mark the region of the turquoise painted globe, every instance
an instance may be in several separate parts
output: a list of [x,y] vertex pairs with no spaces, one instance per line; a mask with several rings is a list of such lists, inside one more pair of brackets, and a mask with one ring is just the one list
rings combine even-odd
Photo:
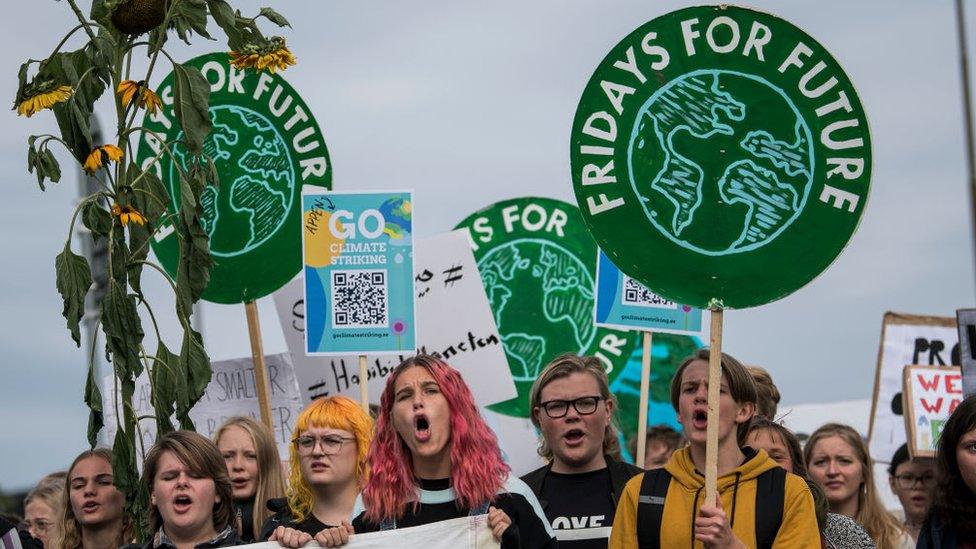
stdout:
[[638,110],[627,150],[629,181],[653,227],[682,247],[705,255],[716,256],[746,252],[770,243],[797,219],[805,205],[813,183],[814,157],[810,128],[790,98],[780,89],[759,76],[724,70],[699,70],[679,77],[656,91]]
[[[593,323],[593,279],[586,267],[577,257],[557,244],[540,240],[523,239],[513,241],[493,249],[478,261],[478,266],[509,364],[520,395],[525,394],[541,370],[553,356],[566,352],[581,353],[591,345],[596,335],[596,328]],[[547,347],[547,343],[559,342],[562,346],[557,349]]]
[[[209,108],[213,130],[204,142],[203,149],[214,161],[219,178],[219,186],[206,186],[201,196],[202,224],[210,239],[211,253],[216,257],[232,257],[249,251],[259,246],[279,231],[285,222],[295,194],[296,179],[288,145],[267,118],[252,110],[234,105],[220,105]],[[190,160],[181,143],[174,147],[174,154],[183,169],[187,169]],[[170,165],[170,181],[179,181],[175,166]]]

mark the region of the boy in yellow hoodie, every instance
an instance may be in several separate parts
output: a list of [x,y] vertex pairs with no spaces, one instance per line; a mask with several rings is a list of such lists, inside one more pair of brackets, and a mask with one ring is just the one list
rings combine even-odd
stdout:
[[820,549],[821,543],[812,496],[804,480],[781,469],[764,451],[741,446],[755,408],[756,389],[750,374],[740,362],[725,353],[721,357],[722,374],[719,412],[718,501],[704,502],[704,474],[707,419],[707,386],[709,350],[702,349],[679,365],[671,384],[671,400],[689,442],[688,446],[674,453],[664,469],[635,476],[626,485],[617,508],[609,544],[610,549],[699,548],[733,548]]

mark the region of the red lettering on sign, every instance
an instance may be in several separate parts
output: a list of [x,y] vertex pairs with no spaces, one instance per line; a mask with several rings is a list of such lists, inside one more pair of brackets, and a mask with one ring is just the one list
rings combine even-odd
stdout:
[[944,376],[946,392],[951,393],[962,393],[961,382],[961,374],[953,374]]
[[934,375],[930,383],[922,373],[917,374],[918,380],[922,388],[926,391],[931,391],[935,390],[939,384],[940,378],[940,374],[934,374]]
[[934,405],[930,405],[925,398],[921,398],[920,402],[923,408],[929,413],[933,413],[938,414],[941,408],[944,398],[940,397],[935,401]]

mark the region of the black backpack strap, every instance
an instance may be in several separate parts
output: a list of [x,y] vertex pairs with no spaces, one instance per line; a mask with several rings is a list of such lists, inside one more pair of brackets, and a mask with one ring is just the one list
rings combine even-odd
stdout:
[[755,527],[757,549],[771,549],[782,523],[785,498],[787,472],[780,467],[775,467],[764,472],[757,477],[757,487],[755,509]]
[[660,549],[660,536],[665,500],[671,479],[670,473],[662,468],[645,471],[640,488],[637,510],[637,540],[639,549]]

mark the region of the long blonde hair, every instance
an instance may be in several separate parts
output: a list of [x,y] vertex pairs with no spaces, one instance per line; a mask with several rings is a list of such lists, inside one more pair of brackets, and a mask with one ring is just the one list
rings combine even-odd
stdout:
[[861,466],[862,481],[858,491],[858,506],[854,519],[861,524],[872,538],[876,541],[878,549],[896,549],[899,539],[905,534],[896,518],[885,509],[877,493],[873,475],[873,463],[866,445],[857,431],[850,426],[834,423],[829,423],[822,426],[812,433],[804,448],[804,460],[809,471],[814,449],[820,440],[835,436],[840,438],[850,446]]
[[[77,456],[69,468],[65,479],[62,500],[63,511],[60,516],[60,521],[58,532],[51,546],[57,549],[83,549],[83,543],[80,525],[73,511],[70,498],[71,474],[78,463],[84,459],[91,457],[101,458],[111,465],[112,461],[111,450],[101,447],[90,450],[86,450]],[[133,523],[130,514],[123,513],[122,520],[122,527],[117,538],[118,547],[133,541]]]
[[237,426],[249,434],[254,444],[258,467],[258,476],[254,501],[252,521],[253,531],[256,537],[260,535],[261,528],[271,513],[268,509],[266,504],[269,499],[285,497],[285,484],[276,443],[273,436],[265,425],[245,416],[236,416],[230,418],[219,428],[214,436],[214,444],[219,446],[219,440],[222,434],[230,427]]

